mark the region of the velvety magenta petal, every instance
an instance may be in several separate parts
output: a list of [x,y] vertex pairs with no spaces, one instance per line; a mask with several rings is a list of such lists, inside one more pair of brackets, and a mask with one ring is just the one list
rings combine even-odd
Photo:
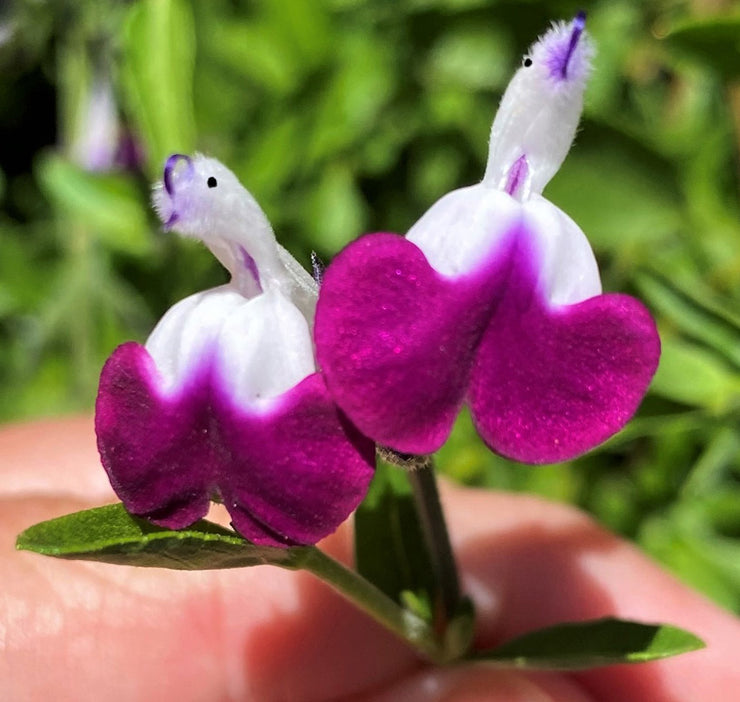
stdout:
[[548,308],[537,287],[532,254],[523,246],[517,248],[505,294],[481,342],[471,376],[469,401],[476,426],[483,439],[495,452],[519,461],[538,464],[568,460],[592,448],[619,430],[635,412],[657,367],[660,351],[658,334],[651,316],[641,303],[628,296],[616,294],[599,295],[574,305]]
[[160,379],[152,358],[143,346],[130,342],[117,347],[102,369],[96,408],[95,425],[101,459],[115,492],[131,513],[149,518],[155,523],[175,529],[182,528],[205,516],[209,507],[209,496],[215,486],[211,443],[202,439],[212,421],[208,408],[207,384],[197,380],[171,399],[162,397],[158,388]]
[[221,434],[224,445],[229,447],[233,461],[220,479],[221,492],[237,529],[256,543],[269,544],[272,540],[256,532],[258,525],[265,525],[276,535],[272,541],[276,546],[292,543],[312,544],[335,530],[359,504],[366,493],[373,474],[374,444],[350,424],[332,401],[321,375],[313,374],[287,393],[266,413],[247,416],[236,407],[222,415]]
[[145,347],[130,342],[118,348],[103,368],[96,410],[96,428],[102,461],[115,490],[128,510],[169,528],[183,528],[206,514],[210,497],[220,493],[237,529],[256,544],[273,545],[310,544],[334,531],[361,501],[373,475],[374,445],[353,428],[331,402],[321,376],[313,374],[260,411],[246,410],[233,402],[226,382],[219,377],[213,357],[204,356],[202,366],[176,394],[161,393],[157,371]]
[[421,454],[437,451],[447,437],[464,398],[476,347],[493,313],[506,270],[508,244],[505,240],[471,272],[459,277],[445,277],[434,270],[416,245],[395,234],[380,233],[363,236],[344,249],[325,271],[318,302],[315,329],[317,360],[334,399],[361,431],[379,443],[402,452]]

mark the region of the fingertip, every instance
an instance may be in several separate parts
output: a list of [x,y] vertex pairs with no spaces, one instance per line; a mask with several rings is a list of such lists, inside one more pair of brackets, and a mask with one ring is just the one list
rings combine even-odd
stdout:
[[476,666],[463,666],[455,668],[440,668],[421,671],[364,698],[360,702],[393,702],[400,699],[406,702],[595,702],[576,683],[562,676],[546,673],[527,673]]
[[77,498],[95,503],[116,499],[105,473],[101,466],[96,444],[92,417],[86,414],[60,418],[46,419],[8,424],[0,428],[0,497],[11,497],[33,495]]

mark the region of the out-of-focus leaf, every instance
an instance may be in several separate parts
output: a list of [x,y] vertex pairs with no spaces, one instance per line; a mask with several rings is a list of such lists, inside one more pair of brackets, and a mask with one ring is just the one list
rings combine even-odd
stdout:
[[[284,190],[297,171],[305,150],[303,133],[305,129],[305,122],[300,115],[274,115],[274,119],[270,120],[270,124],[263,127],[258,137],[249,142],[248,156],[241,169],[245,175],[242,180],[259,201],[274,197],[280,200],[284,197]],[[275,154],[281,154],[281,158],[275,158]]]
[[288,93],[296,87],[300,74],[301,66],[287,39],[277,34],[269,28],[253,22],[243,21],[236,21],[210,26],[206,45],[211,57],[247,78],[266,91],[280,95]]
[[444,34],[430,50],[426,71],[428,75],[426,82],[431,84],[438,83],[455,85],[467,90],[474,90],[502,88],[508,79],[512,62],[513,47],[509,35],[495,26],[475,24],[471,23],[459,26]]
[[659,367],[651,386],[651,391],[675,401],[695,406],[703,407],[717,413],[725,412],[740,402],[740,376],[733,372],[710,352],[699,346],[663,335],[661,357]]
[[475,654],[474,659],[524,669],[575,670],[625,663],[638,663],[669,657],[703,648],[704,644],[699,638],[689,632],[670,625],[650,624],[608,618],[599,620],[562,624],[529,633],[491,650]]
[[393,68],[393,55],[377,37],[356,33],[349,33],[338,47],[341,52],[336,71],[327,90],[320,97],[311,131],[305,135],[308,143],[307,154],[311,163],[322,160],[355,142],[361,142],[373,128],[375,121],[395,91],[398,77]]
[[696,297],[686,286],[680,287],[658,274],[643,274],[636,274],[635,279],[638,287],[650,306],[665,315],[677,328],[712,347],[740,370],[740,318],[730,309],[723,310],[717,303],[713,305]]
[[266,23],[279,30],[289,44],[304,67],[313,67],[323,62],[332,48],[332,29],[327,6],[323,3],[315,0],[283,0],[278,3],[267,1],[262,6]]
[[736,13],[728,15],[717,15],[706,18],[684,20],[669,30],[664,38],[668,46],[688,51],[718,71],[727,79],[734,79],[740,76],[740,14]]
[[[705,450],[693,466],[689,475],[683,486],[681,494],[684,498],[710,495],[720,487],[732,459],[740,454],[740,429],[723,425],[715,434],[708,443]],[[740,520],[740,511],[737,516]]]
[[417,160],[413,165],[412,182],[415,196],[422,202],[428,202],[430,205],[443,194],[455,189],[459,186],[462,167],[462,159],[458,149],[441,147],[436,149],[426,149],[421,152]]
[[327,168],[318,186],[313,192],[306,211],[306,219],[314,233],[314,239],[321,242],[321,251],[329,253],[335,252],[364,232],[366,202],[356,187],[351,169],[341,163]]
[[594,69],[587,86],[584,108],[586,115],[597,114],[610,118],[613,112],[618,109],[622,77],[622,66],[629,57],[640,36],[640,8],[628,0],[614,0],[608,3],[597,4],[588,10],[588,30],[598,47],[594,61]]
[[[725,281],[725,287],[740,290],[737,285],[740,268],[740,248],[736,245],[740,237],[740,204],[738,200],[737,180],[733,177],[737,139],[736,134],[732,129],[705,125],[682,171],[682,180],[686,193],[687,206],[691,219],[689,242],[697,258],[702,264],[704,278],[710,276],[720,282]],[[740,344],[734,348],[740,355]],[[740,329],[740,323],[736,323],[736,328]]]
[[172,153],[192,153],[195,145],[195,129],[192,99],[192,90],[195,40],[192,13],[189,4],[183,0],[155,0],[132,4],[124,31],[122,75],[126,99],[125,107],[132,117],[145,141],[150,176],[157,174],[165,158]]
[[636,153],[604,144],[596,146],[587,144],[585,138],[583,144],[578,143],[569,155],[561,170],[546,188],[545,195],[571,216],[586,233],[594,248],[610,252],[619,257],[646,257],[648,250],[652,252],[660,241],[672,235],[681,223],[678,194],[662,177],[657,176],[656,163],[646,154],[643,159]]
[[112,249],[135,255],[143,255],[152,250],[151,229],[146,212],[142,209],[140,194],[131,179],[125,175],[91,173],[56,155],[50,153],[38,163],[38,177],[49,199],[66,214],[77,220],[90,230],[95,237]]

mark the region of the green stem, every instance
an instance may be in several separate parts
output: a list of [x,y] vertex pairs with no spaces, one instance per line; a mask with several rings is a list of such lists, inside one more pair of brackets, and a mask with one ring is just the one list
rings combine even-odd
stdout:
[[408,472],[424,537],[435,571],[436,580],[439,584],[442,614],[441,621],[436,621],[438,632],[445,631],[447,624],[458,614],[461,604],[461,596],[456,565],[438,493],[432,457],[428,457],[424,465]]
[[441,661],[444,657],[434,633],[425,621],[401,607],[366,579],[314,547],[304,549],[294,566],[310,572],[321,579],[343,596],[378,622],[414,647],[433,662]]

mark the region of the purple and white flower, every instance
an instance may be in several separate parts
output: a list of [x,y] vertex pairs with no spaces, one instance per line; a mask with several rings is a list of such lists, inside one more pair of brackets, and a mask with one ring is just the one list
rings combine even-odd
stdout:
[[506,91],[492,127],[488,166],[482,183],[453,191],[437,201],[403,237],[384,233],[365,235],[345,248],[325,271],[317,309],[315,335],[318,361],[334,398],[358,428],[379,443],[404,453],[425,454],[437,450],[444,442],[463,403],[467,401],[480,436],[496,453],[528,463],[563,461],[587,451],[619,430],[635,412],[657,367],[660,345],[653,320],[639,301],[621,294],[603,294],[595,258],[583,232],[569,217],[539,194],[563,162],[575,135],[593,50],[585,29],[585,15],[579,14],[571,23],[557,23],[532,46]]
[[227,168],[212,158],[175,155],[167,160],[162,183],[155,189],[154,204],[166,227],[202,241],[231,273],[230,283],[190,296],[169,309],[143,346],[131,341],[117,348],[102,371],[96,409],[96,429],[102,461],[114,488],[127,510],[169,528],[184,528],[207,514],[210,498],[223,501],[238,532],[257,544],[277,546],[312,544],[335,530],[363,498],[373,473],[374,444],[354,428],[332,400],[314,361],[312,329],[316,297],[316,283],[278,243],[261,208]]

